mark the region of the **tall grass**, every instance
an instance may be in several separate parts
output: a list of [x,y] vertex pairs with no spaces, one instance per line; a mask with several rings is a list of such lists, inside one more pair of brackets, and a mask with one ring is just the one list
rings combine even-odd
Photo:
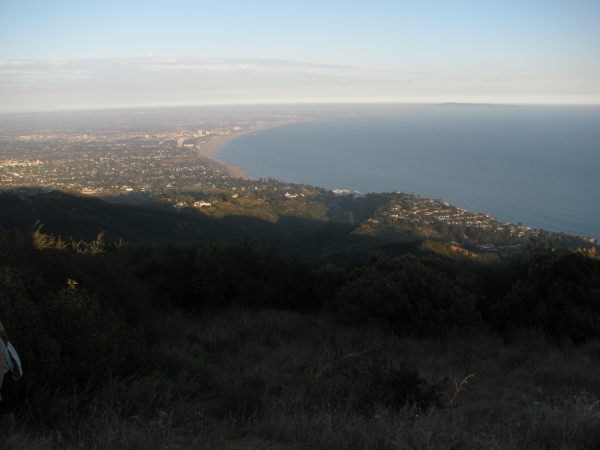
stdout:
[[[594,340],[580,346],[554,344],[537,331],[521,330],[510,341],[488,333],[473,339],[439,340],[395,337],[378,330],[342,327],[322,316],[268,310],[252,311],[233,309],[210,316],[198,317],[175,314],[162,320],[170,341],[151,348],[151,371],[143,377],[112,380],[84,409],[64,410],[63,417],[42,428],[33,411],[21,410],[18,427],[12,435],[3,435],[0,442],[5,448],[58,449],[260,448],[279,449],[482,449],[569,448],[600,449],[600,342]],[[411,400],[390,402],[360,375],[385,376],[390,366],[414,371],[426,386],[437,386],[439,401],[422,404]],[[65,405],[84,401],[84,393],[62,394]],[[59,406],[60,398],[57,394],[52,397]],[[387,389],[397,389],[392,382]]]

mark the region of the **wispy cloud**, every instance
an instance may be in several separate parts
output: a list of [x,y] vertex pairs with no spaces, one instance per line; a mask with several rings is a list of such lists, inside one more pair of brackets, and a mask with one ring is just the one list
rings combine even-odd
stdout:
[[229,103],[303,101],[413,101],[421,99],[439,100],[454,99],[462,95],[493,96],[530,91],[539,95],[544,94],[539,86],[551,89],[550,82],[511,76],[490,77],[457,73],[437,73],[396,66],[359,66],[321,63],[272,58],[233,58],[192,55],[158,56],[143,56],[53,60],[0,60],[0,108],[73,107],[197,103]]
[[75,106],[74,102],[82,106],[105,103],[204,102],[235,101],[236,97],[242,102],[263,97],[263,101],[279,100],[284,93],[297,97],[312,95],[309,91],[325,87],[333,88],[350,84],[363,84],[369,80],[364,71],[350,66],[325,64],[269,58],[222,58],[192,55],[188,56],[144,56],[66,60],[0,60],[0,107],[35,106],[36,102],[41,106]]

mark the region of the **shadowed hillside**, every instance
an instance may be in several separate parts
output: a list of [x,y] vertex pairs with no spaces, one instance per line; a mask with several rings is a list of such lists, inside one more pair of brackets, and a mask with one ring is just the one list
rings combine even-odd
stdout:
[[385,449],[453,446],[457,448],[597,448],[599,441],[600,366],[596,363],[600,339],[600,261],[593,250],[566,250],[532,242],[510,258],[473,252],[450,242],[407,239],[408,234],[395,234],[395,241],[357,232],[361,226],[269,213],[269,220],[254,216],[211,216],[189,208],[177,210],[167,204],[121,205],[94,198],[55,192],[36,196],[0,195],[0,316],[23,360],[25,375],[18,385],[22,396],[15,433],[0,436],[0,445],[9,448],[167,448],[175,442],[186,448],[256,448]]
[[278,216],[275,221],[262,219],[253,215],[227,215],[219,218],[207,215],[191,208],[175,209],[169,204],[146,201],[136,204],[107,201],[96,197],[54,191],[48,193],[33,195],[9,193],[0,193],[0,227],[7,229],[12,227],[25,229],[41,223],[44,233],[79,240],[94,240],[101,232],[107,240],[117,241],[121,240],[134,244],[223,242],[232,244],[249,240],[255,243],[272,245],[285,254],[307,258],[324,258],[329,260],[349,262],[358,257],[365,256],[380,244],[387,242],[369,235],[353,234],[356,226],[329,221],[305,219],[286,215]]

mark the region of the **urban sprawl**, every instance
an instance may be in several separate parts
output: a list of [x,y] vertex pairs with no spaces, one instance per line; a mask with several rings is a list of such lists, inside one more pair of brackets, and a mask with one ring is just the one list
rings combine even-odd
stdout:
[[[355,203],[369,199],[369,195],[341,190],[326,192],[318,189],[309,192],[301,185],[288,184],[275,180],[253,180],[233,177],[229,168],[202,151],[214,138],[239,135],[261,127],[277,125],[301,118],[278,116],[259,120],[233,121],[225,119],[208,123],[200,121],[187,124],[162,124],[157,130],[130,126],[122,129],[99,129],[65,128],[38,130],[34,133],[25,133],[21,130],[3,130],[0,134],[0,190],[25,190],[30,193],[46,190],[70,190],[92,195],[136,193],[170,200],[176,208],[190,207],[208,210],[222,199],[207,194],[226,193],[233,199],[250,196],[277,196],[286,201],[307,201],[307,197],[329,196],[325,202],[331,219],[353,223],[363,222],[371,227],[394,226],[399,223],[417,226],[435,223],[503,232],[520,237],[536,236],[541,231],[519,225],[503,223],[484,213],[471,213],[439,200],[424,199],[416,195],[397,192],[388,194],[387,202],[370,215],[361,215],[343,199],[352,198]],[[479,242],[479,249],[487,251],[509,251],[517,245],[496,246]],[[585,236],[584,241],[595,244],[595,239]],[[183,201],[174,194],[187,194]]]

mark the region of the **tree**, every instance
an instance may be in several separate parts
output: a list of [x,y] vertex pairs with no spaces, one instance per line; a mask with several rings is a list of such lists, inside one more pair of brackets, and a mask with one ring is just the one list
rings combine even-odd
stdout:
[[370,323],[390,329],[400,335],[431,336],[445,336],[466,332],[482,324],[479,315],[475,310],[475,297],[460,285],[456,275],[450,266],[437,258],[420,257],[409,255],[394,258],[378,253],[372,255],[368,263],[354,270],[346,284],[341,288],[333,305],[336,315],[341,321],[352,324]]
[[498,303],[492,306],[490,315],[495,326],[502,331],[509,331],[516,327],[535,327],[543,329],[548,335],[558,340],[568,338],[578,342],[600,337],[600,261],[592,251],[580,251],[562,250],[540,247],[532,247],[520,260],[515,262],[517,272],[521,274],[509,291]]

